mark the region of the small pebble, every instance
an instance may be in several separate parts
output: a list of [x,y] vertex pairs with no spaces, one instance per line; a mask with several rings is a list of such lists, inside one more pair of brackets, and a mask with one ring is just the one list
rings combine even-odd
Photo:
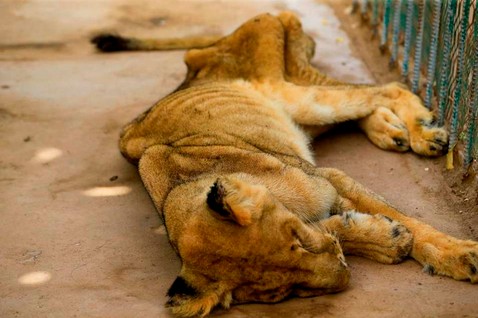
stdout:
[[114,176],[112,176],[109,180],[112,182],[118,179],[118,176],[116,175]]
[[426,171],[429,171],[429,168],[428,167],[423,169]]
[[167,233],[166,229],[164,225],[160,225],[160,226],[156,228],[152,228],[154,232],[154,233],[162,235],[166,235]]
[[42,251],[40,250],[27,250],[23,255],[23,259],[19,262],[22,264],[35,263],[42,253]]
[[31,137],[29,136],[25,137],[23,140],[24,142],[28,142],[31,141]]

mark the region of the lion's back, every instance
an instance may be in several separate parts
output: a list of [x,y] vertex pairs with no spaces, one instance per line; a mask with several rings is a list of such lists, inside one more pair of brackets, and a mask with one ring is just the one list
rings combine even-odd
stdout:
[[191,87],[174,93],[162,99],[148,111],[129,124],[124,127],[120,142],[120,149],[124,156],[133,161],[137,161],[149,146],[160,144],[175,146],[193,146],[226,145],[235,146],[242,149],[301,156],[308,158],[307,138],[280,106],[272,102],[253,90],[252,86],[242,80],[231,83],[210,83]]

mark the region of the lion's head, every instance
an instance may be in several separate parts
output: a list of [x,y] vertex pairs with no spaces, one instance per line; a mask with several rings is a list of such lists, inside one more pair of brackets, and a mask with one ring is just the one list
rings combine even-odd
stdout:
[[213,307],[219,304],[227,308],[231,303],[254,302],[278,302],[289,296],[312,296],[339,291],[345,288],[349,279],[349,272],[338,240],[332,235],[309,225],[287,209],[264,185],[245,174],[237,174],[224,177],[213,178],[209,177],[180,185],[172,190],[164,206],[165,220],[171,242],[178,252],[183,262],[180,274],[168,291],[169,300],[168,304],[174,313],[185,316],[207,315]]

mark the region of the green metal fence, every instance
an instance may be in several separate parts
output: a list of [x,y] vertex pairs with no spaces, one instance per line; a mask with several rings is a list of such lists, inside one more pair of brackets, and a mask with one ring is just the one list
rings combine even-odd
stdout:
[[478,158],[478,132],[476,128],[478,121],[478,17],[478,0],[353,0],[354,11],[361,13],[364,21],[368,21],[376,34],[380,36],[380,49],[390,52],[390,67],[399,67],[404,81],[409,84],[412,91],[420,95],[428,108],[435,110],[439,125],[446,125],[450,135],[450,145],[447,163],[448,168],[453,168],[453,152],[458,153],[466,169]]

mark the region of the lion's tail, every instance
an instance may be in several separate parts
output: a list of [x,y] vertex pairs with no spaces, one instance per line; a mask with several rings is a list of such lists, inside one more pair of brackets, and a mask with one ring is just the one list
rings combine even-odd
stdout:
[[182,38],[160,39],[145,39],[129,38],[111,34],[99,34],[91,39],[91,43],[96,44],[97,49],[103,52],[128,51],[140,51],[163,50],[174,50],[196,48],[201,48],[209,46],[220,40],[221,36],[193,36]]

